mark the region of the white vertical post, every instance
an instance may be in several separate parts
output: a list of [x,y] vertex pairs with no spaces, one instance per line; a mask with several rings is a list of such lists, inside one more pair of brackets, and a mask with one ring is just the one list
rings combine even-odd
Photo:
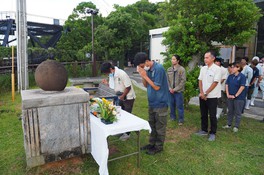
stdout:
[[17,0],[17,6],[16,21],[17,41],[17,59],[18,85],[18,91],[24,90],[28,88],[29,85],[28,80],[28,65],[27,46],[27,27],[26,8],[26,0]]

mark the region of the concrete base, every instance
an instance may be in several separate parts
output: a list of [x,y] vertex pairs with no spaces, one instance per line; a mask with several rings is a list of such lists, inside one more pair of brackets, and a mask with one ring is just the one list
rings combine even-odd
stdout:
[[44,164],[48,162],[56,161],[91,152],[90,124],[89,105],[88,103],[89,99],[89,94],[82,90],[74,87],[70,87],[60,92],[52,92],[44,91],[39,89],[22,91],[22,124],[24,135],[24,145],[26,153],[28,167],[32,167]]

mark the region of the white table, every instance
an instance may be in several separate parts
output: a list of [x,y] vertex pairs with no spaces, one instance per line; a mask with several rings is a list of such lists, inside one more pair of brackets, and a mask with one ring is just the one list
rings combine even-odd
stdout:
[[[99,174],[102,175],[108,175],[108,165],[107,167],[109,151],[108,146],[107,137],[113,135],[119,134],[132,131],[138,131],[138,138],[139,136],[139,131],[142,130],[142,129],[151,131],[148,121],[147,121],[127,112],[123,110],[121,110],[121,114],[118,118],[118,121],[113,123],[113,124],[106,125],[100,121],[100,119],[91,114],[90,120],[91,124],[91,153],[93,157],[96,161],[99,166]],[[139,154],[139,149],[138,152],[132,154]],[[139,137],[138,139],[138,147],[139,145]]]

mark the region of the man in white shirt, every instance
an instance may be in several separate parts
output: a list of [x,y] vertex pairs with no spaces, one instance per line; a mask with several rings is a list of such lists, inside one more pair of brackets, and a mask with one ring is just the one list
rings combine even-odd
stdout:
[[199,132],[195,133],[200,136],[207,135],[208,135],[208,114],[209,112],[211,126],[210,129],[208,141],[214,141],[217,128],[217,120],[216,116],[217,106],[217,101],[221,96],[221,68],[215,64],[214,65],[215,56],[215,52],[213,51],[209,51],[205,53],[204,57],[204,61],[206,65],[201,68],[199,78],[198,76],[199,82],[199,88],[200,92],[199,97],[200,104],[201,120],[201,129]]
[[[242,68],[243,66],[243,69],[241,73],[245,75],[246,78],[245,93],[248,94],[248,91],[251,80],[253,76],[253,69],[249,66],[248,65],[249,58],[248,57],[244,57],[241,59],[241,63],[240,61]],[[246,99],[248,98],[246,96],[245,102],[245,106],[250,103],[250,99]],[[243,110],[242,114],[244,112],[244,108]]]
[[[122,70],[108,62],[106,62],[101,65],[101,72],[105,74],[109,75],[109,82],[106,81],[108,80],[103,80],[104,85],[105,84],[108,84],[116,93],[120,93],[119,99],[119,104],[123,110],[124,110],[130,113],[132,112],[134,101],[136,97],[132,84],[130,77],[128,76],[126,72]],[[130,135],[130,133],[125,133],[119,138],[124,141],[128,139]]]
[[[255,84],[254,89],[251,100],[250,105],[253,106],[254,106],[254,103],[256,96],[257,98],[258,92],[259,87],[262,88],[261,86],[264,82],[263,77],[263,70],[261,65],[262,64],[258,63],[256,67],[259,71],[259,76],[256,81]],[[254,60],[257,60],[259,62],[259,58],[259,57],[256,56],[252,58],[252,62]],[[264,100],[264,96],[263,94],[263,98]]]
[[228,71],[227,68],[223,67],[222,64],[222,58],[218,57],[216,57],[215,62],[215,64],[219,66],[221,69],[221,98],[218,99],[217,111],[217,115],[216,116],[218,120],[221,116],[222,110],[225,115],[227,112],[227,98],[225,90],[225,83],[228,75]]

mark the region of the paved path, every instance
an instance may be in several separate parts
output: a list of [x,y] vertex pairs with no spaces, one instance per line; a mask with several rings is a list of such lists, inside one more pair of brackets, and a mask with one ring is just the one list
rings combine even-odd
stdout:
[[[261,93],[259,92],[258,96],[255,101],[255,106],[250,106],[250,108],[249,110],[245,110],[243,115],[246,117],[253,118],[258,120],[262,120],[264,117],[264,102],[261,98]],[[136,68],[125,68],[125,70],[128,74],[132,80],[133,84],[141,89],[146,91],[146,89],[143,85],[140,75],[136,72]],[[197,97],[193,97],[189,102],[190,104],[199,105],[199,98]]]

